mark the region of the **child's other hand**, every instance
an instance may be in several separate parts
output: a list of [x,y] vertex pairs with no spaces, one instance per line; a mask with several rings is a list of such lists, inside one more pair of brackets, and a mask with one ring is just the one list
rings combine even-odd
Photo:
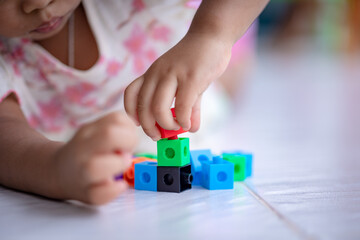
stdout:
[[112,113],[92,123],[87,124],[80,128],[73,138],[57,152],[55,162],[61,189],[67,198],[79,200],[90,204],[99,205],[104,204],[114,199],[128,187],[124,181],[115,181],[114,177],[123,172],[129,167],[131,163],[132,153],[137,141],[136,128],[130,119],[123,113]]
[[[180,125],[184,130],[188,130],[194,132],[198,130],[200,126],[200,104],[202,95],[212,81],[218,78],[225,70],[231,57],[231,44],[223,42],[219,39],[200,33],[188,33],[179,43],[155,61],[145,74],[133,81],[127,88],[125,92],[125,108],[129,116],[135,121],[137,125],[141,125],[145,133],[155,141],[160,140],[160,133],[155,124],[156,122],[162,127],[169,130],[174,130],[178,129]],[[175,97],[176,97],[175,103],[176,121],[174,120],[170,109]]]

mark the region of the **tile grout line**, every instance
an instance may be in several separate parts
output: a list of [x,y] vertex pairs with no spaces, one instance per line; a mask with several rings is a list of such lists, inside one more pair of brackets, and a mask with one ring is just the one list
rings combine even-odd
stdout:
[[309,240],[313,240],[318,239],[313,236],[311,236],[308,234],[294,223],[290,220],[286,218],[283,214],[278,211],[269,203],[263,198],[255,191],[249,187],[246,183],[243,182],[241,183],[254,198],[263,205],[276,215],[281,221],[285,222],[286,226],[287,224],[289,228],[295,232],[301,237],[304,239]]

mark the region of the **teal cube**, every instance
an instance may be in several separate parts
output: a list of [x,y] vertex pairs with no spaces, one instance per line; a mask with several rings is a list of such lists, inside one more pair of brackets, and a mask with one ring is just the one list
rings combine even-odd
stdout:
[[189,142],[189,138],[181,138],[172,140],[168,139],[162,139],[157,142],[157,148],[158,166],[170,166],[181,167],[190,164]]

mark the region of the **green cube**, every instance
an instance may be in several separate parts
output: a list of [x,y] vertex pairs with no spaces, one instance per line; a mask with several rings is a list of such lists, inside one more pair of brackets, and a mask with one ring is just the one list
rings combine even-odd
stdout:
[[155,160],[157,159],[157,155],[152,153],[139,153],[135,154],[135,157],[146,157],[151,159],[155,159]]
[[223,154],[222,157],[226,160],[233,163],[234,165],[234,181],[242,181],[246,179],[246,156],[242,155],[230,154]]
[[157,142],[157,148],[158,166],[174,166],[179,167],[184,166],[191,163],[190,162],[189,143],[189,139],[187,138],[181,138],[172,140],[166,139],[162,139]]

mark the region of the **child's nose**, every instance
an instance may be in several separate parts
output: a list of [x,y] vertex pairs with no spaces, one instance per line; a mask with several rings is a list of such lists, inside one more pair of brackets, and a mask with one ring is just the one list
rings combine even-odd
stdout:
[[22,7],[24,12],[28,14],[31,13],[36,10],[40,10],[44,9],[54,1],[55,0],[25,0],[27,1],[23,1]]

